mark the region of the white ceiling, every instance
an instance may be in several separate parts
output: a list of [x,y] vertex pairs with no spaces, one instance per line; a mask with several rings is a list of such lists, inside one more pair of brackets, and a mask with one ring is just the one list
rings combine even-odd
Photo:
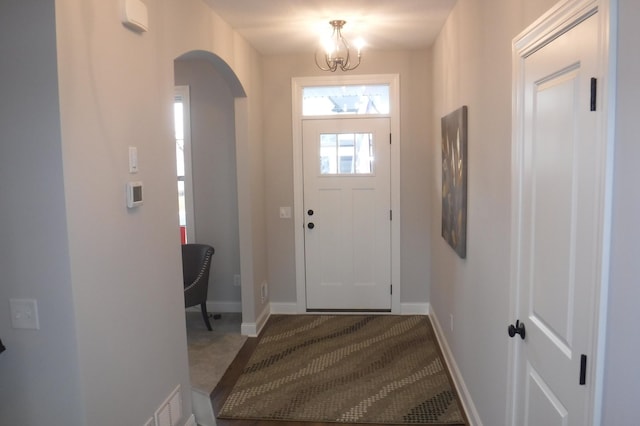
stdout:
[[331,32],[329,21],[335,19],[342,19],[347,21],[342,33],[349,41],[361,36],[366,42],[365,49],[380,50],[406,50],[424,48],[431,45],[457,0],[204,0],[208,5],[260,52],[266,55],[300,53],[308,53],[316,48],[321,37]]

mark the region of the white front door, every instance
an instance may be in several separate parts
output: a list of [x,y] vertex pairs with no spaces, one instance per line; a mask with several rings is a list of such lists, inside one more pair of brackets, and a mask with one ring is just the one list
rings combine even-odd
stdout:
[[355,118],[351,119],[303,120],[303,150],[305,255],[307,310],[391,310],[391,266],[390,127],[388,118]]
[[520,117],[516,122],[514,177],[514,214],[515,228],[513,268],[517,291],[516,317],[524,327],[525,337],[515,334],[513,426],[586,426],[593,411],[594,362],[602,254],[603,202],[603,162],[605,139],[600,127],[602,112],[591,110],[599,104],[592,96],[592,85],[602,72],[598,65],[599,15],[593,11],[571,16],[572,22],[561,22],[565,30],[548,37],[547,42],[541,42],[540,32],[531,31],[538,41],[519,52],[517,70]]

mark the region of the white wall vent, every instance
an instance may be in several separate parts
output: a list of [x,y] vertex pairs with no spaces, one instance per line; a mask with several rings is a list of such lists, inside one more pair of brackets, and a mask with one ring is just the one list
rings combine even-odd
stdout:
[[156,412],[155,415],[156,426],[177,426],[182,416],[182,401],[180,389],[180,385],[179,384],[170,395],[160,406]]

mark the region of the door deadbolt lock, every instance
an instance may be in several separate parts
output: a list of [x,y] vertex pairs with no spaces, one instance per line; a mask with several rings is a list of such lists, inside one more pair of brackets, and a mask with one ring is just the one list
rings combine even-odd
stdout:
[[313,229],[315,226],[313,222],[311,222],[307,224],[308,229]]

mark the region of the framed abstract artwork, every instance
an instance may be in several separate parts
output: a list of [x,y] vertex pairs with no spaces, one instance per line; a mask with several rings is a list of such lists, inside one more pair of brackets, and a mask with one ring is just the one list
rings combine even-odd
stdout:
[[467,119],[468,111],[466,105],[441,118],[442,145],[442,236],[461,258],[466,258],[466,233],[467,211]]

